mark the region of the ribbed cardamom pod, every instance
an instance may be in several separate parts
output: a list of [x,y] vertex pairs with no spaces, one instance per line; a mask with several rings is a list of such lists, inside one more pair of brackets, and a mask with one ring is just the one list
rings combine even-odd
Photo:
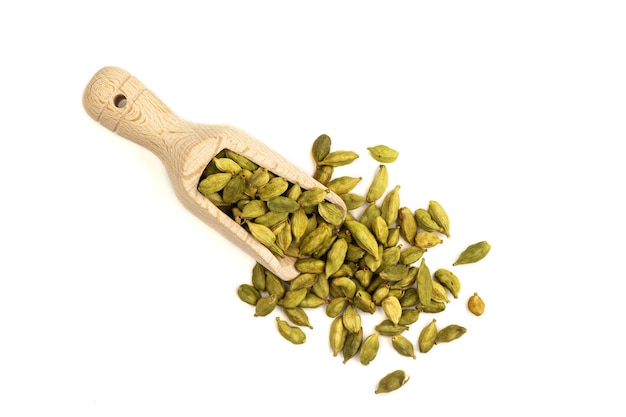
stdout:
[[316,164],[320,165],[325,166],[325,165],[335,167],[344,166],[349,164],[359,157],[359,155],[352,151],[339,150],[330,152],[321,160]]
[[390,320],[397,326],[402,315],[402,307],[397,297],[389,295],[384,299],[382,300],[381,305],[386,316]]
[[306,339],[306,334],[298,327],[294,327],[290,325],[287,321],[282,320],[278,317],[276,317],[277,325],[279,333],[287,340],[294,344],[300,344],[305,343]]
[[274,295],[277,297],[277,301],[283,297],[286,291],[285,285],[283,281],[270,271],[266,269],[265,273],[266,277],[266,290],[270,295]]
[[358,220],[361,224],[365,225],[368,229],[371,227],[372,219],[377,216],[381,215],[381,210],[379,206],[373,203],[369,203],[365,208],[362,213]]
[[262,292],[266,290],[266,284],[265,267],[257,261],[252,270],[252,275],[251,280],[252,284],[257,291]]
[[401,317],[398,323],[400,325],[406,325],[406,326],[410,325],[414,323],[419,319],[420,313],[417,309],[411,309],[404,309],[402,313]]
[[423,231],[425,232],[420,232],[416,234],[415,241],[415,245],[421,248],[426,249],[431,248],[439,244],[443,243],[443,240],[434,232],[429,232]]
[[354,272],[354,278],[360,283],[363,288],[366,288],[370,283],[373,276],[373,272],[369,269],[367,268],[363,268],[365,269],[360,269]]
[[293,290],[297,290],[303,288],[309,289],[315,284],[318,279],[318,274],[304,273],[306,274],[300,274],[295,278],[289,282],[289,289],[293,291]]
[[342,352],[343,354],[343,363],[345,364],[359,352],[361,345],[363,341],[363,332],[361,327],[358,332],[353,333],[349,333],[346,338]]
[[340,288],[345,296],[352,299],[355,295],[357,290],[356,283],[351,278],[345,277],[338,277],[332,279],[331,286]]
[[268,183],[258,188],[256,195],[259,199],[266,201],[272,198],[282,195],[288,188],[289,184],[284,178],[280,177],[275,177],[270,179]]
[[420,208],[414,212],[414,216],[417,224],[419,228],[425,231],[434,232],[439,232],[443,233],[443,229],[433,220],[429,212],[426,209]]
[[398,353],[404,356],[411,357],[416,360],[416,355],[415,355],[413,343],[406,338],[402,335],[396,335],[391,337],[392,346]]
[[317,280],[311,288],[311,293],[314,294],[323,299],[325,299],[329,296],[330,286],[328,277],[326,277],[324,273],[317,273]]
[[450,236],[450,221],[448,216],[446,212],[441,205],[441,204],[434,200],[430,200],[428,208],[428,212],[430,213],[432,219],[443,229],[441,232],[449,238]]
[[228,182],[222,191],[222,197],[225,203],[235,204],[237,202],[241,199],[244,193],[245,187],[245,180],[243,176],[239,175],[234,175]]
[[318,163],[324,159],[329,153],[331,148],[332,142],[330,137],[326,134],[322,134],[317,137],[314,141],[312,145],[312,156],[315,162]]
[[288,219],[290,213],[285,213],[268,211],[268,212],[254,219],[255,223],[268,227],[272,227]]
[[301,239],[304,235],[306,231],[309,220],[304,209],[300,208],[294,212],[291,216],[291,228],[293,236],[295,242],[299,243]]
[[375,146],[370,147],[366,148],[368,149],[372,158],[379,162],[386,163],[392,163],[397,159],[399,155],[398,151],[385,145],[380,144]]
[[344,222],[345,213],[340,207],[330,202],[323,201],[319,203],[317,207],[319,215],[328,223],[334,226],[339,226]]
[[381,305],[383,300],[389,295],[390,287],[389,285],[382,285],[377,288],[372,294],[372,300],[375,304],[376,305]]
[[293,213],[300,208],[300,205],[295,201],[290,198],[283,196],[278,196],[267,200],[267,207],[270,211],[284,213]]
[[202,194],[206,196],[221,191],[232,178],[233,176],[229,173],[219,172],[208,176],[199,183],[198,187],[198,191]]
[[424,258],[422,257],[420,265],[418,269],[416,281],[417,290],[419,301],[423,304],[430,303],[432,296],[432,277],[429,269],[425,262]]
[[399,226],[395,227],[389,228],[389,232],[387,241],[385,247],[390,247],[395,246],[399,244],[400,237]]
[[400,186],[396,185],[393,189],[389,191],[383,200],[381,207],[381,214],[386,223],[390,226],[394,224],[398,216],[398,212],[400,207],[400,199],[399,192]]
[[326,306],[326,310],[325,310],[327,317],[334,318],[338,316],[342,313],[344,308],[347,304],[347,297],[337,297],[331,299]]
[[298,326],[305,326],[311,329],[314,329],[310,322],[307,314],[302,307],[295,307],[293,308],[282,308],[287,318],[294,324]]
[[399,262],[406,265],[410,265],[416,262],[421,259],[426,250],[417,246],[412,245],[401,251],[400,256]]
[[345,260],[347,254],[348,244],[345,239],[341,238],[342,239],[336,239],[327,253],[326,259],[325,272],[326,276],[328,277],[338,271],[343,264]]
[[344,223],[350,232],[352,236],[358,245],[373,256],[375,259],[379,259],[378,246],[378,242],[368,227],[357,221],[349,220]]
[[329,165],[321,165],[317,164],[313,177],[315,179],[323,185],[326,185],[331,179],[334,172],[334,167]]
[[377,332],[370,334],[362,343],[359,358],[361,364],[365,366],[369,365],[377,356],[380,344],[379,341],[379,336]]
[[238,288],[238,295],[241,300],[246,303],[252,305],[256,306],[257,303],[261,296],[260,292],[253,286],[249,284],[241,284]]
[[342,314],[343,325],[349,332],[354,333],[358,332],[361,327],[361,317],[356,309],[353,304],[348,304],[345,308],[343,315]]
[[393,336],[398,335],[405,331],[409,329],[409,326],[407,325],[394,324],[390,319],[386,319],[374,327],[376,332],[384,336]]
[[325,223],[321,223],[317,228],[303,237],[300,243],[299,250],[300,248],[300,254],[304,256],[310,255],[314,252],[318,250],[323,245],[327,238],[332,237],[332,229]]
[[443,268],[439,268],[439,269],[435,271],[434,276],[453,296],[454,298],[458,298],[459,293],[461,289],[461,284],[459,278],[455,274],[448,270]]
[[301,289],[292,290],[290,289],[286,291],[283,297],[278,303],[284,308],[294,308],[300,305],[302,301],[306,296],[308,292],[308,288],[299,288]]
[[326,304],[326,300],[325,299],[320,297],[316,294],[313,292],[309,292],[300,303],[297,307],[306,308],[316,308]]
[[434,346],[438,331],[436,325],[436,319],[432,319],[432,321],[422,329],[418,337],[418,348],[421,353],[427,353]]
[[341,176],[333,179],[328,182],[327,186],[329,190],[339,195],[344,194],[351,192],[362,179],[362,177]]
[[401,207],[398,212],[398,217],[397,221],[399,225],[400,235],[408,242],[414,242],[416,236],[418,231],[417,223],[414,215],[412,211],[407,207]]
[[376,311],[376,306],[373,301],[371,295],[366,291],[360,288],[355,295],[353,302],[356,308],[360,309],[361,311],[366,312],[372,314]]
[[269,246],[275,242],[276,237],[270,228],[266,226],[252,222],[248,221],[246,224],[252,236],[265,246]]
[[383,218],[379,215],[372,218],[371,226],[370,227],[372,231],[378,242],[384,245],[387,241],[389,230],[387,225]]
[[343,194],[338,194],[345,204],[348,210],[355,210],[362,206],[365,202],[365,197],[355,193],[347,193]]
[[242,209],[240,214],[241,218],[246,219],[255,219],[267,213],[268,211],[267,202],[260,200],[251,200]]
[[382,378],[379,382],[378,386],[375,391],[375,394],[392,392],[398,389],[407,383],[410,377],[402,370],[397,370],[388,374]]
[[255,171],[259,166],[244,156],[237,153],[227,148],[225,151],[226,156],[234,161],[243,169],[251,171]]
[[461,337],[462,335],[466,333],[467,329],[459,325],[451,324],[439,330],[436,337],[435,344],[443,343],[447,343],[457,339]]
[[399,264],[394,264],[392,265],[385,266],[379,274],[380,277],[386,281],[391,282],[396,282],[401,280],[407,277],[409,273],[409,268],[407,265]]
[[468,308],[471,313],[477,316],[483,315],[485,306],[484,302],[479,295],[475,292],[468,300]]
[[366,201],[370,203],[374,202],[383,196],[388,187],[389,179],[388,171],[386,165],[380,165],[378,170],[373,179],[370,185],[366,194]]
[[462,264],[468,264],[477,262],[484,258],[489,252],[491,248],[490,244],[486,241],[482,241],[474,244],[470,245],[464,250],[461,253],[458,258],[453,264],[454,266]]
[[263,167],[258,167],[253,173],[249,180],[249,185],[258,190],[261,187],[265,185],[269,182],[271,177],[268,170]]
[[237,174],[242,170],[241,166],[231,159],[226,157],[221,158],[214,158],[215,164],[219,171],[232,174],[233,176]]
[[325,270],[325,261],[320,259],[310,258],[302,258],[295,261],[295,266],[298,271],[302,273],[312,273],[323,274]]
[[401,304],[402,307],[413,307],[418,305],[419,303],[419,298],[417,290],[414,286],[410,288],[406,289],[403,295],[399,300]]
[[270,296],[260,298],[256,303],[254,316],[257,317],[267,316],[269,314],[274,310],[278,302],[277,296],[273,294],[269,295]]
[[347,331],[343,324],[343,320],[342,316],[336,316],[332,321],[330,326],[329,337],[329,342],[330,346],[333,356],[337,356],[342,350],[344,346],[347,335]]
[[315,207],[324,200],[328,193],[328,190],[318,187],[314,187],[302,192],[297,201],[301,207],[305,208],[310,207]]
[[432,284],[432,293],[431,300],[435,302],[440,302],[449,303],[450,301],[448,297],[447,298],[446,288],[439,282],[433,279]]

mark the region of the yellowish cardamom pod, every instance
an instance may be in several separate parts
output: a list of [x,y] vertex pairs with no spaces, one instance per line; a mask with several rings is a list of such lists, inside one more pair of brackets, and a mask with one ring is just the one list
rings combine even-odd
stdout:
[[450,236],[450,221],[448,216],[446,212],[441,205],[437,201],[431,200],[428,207],[428,211],[432,218],[441,228],[443,233],[449,238]]
[[398,325],[402,314],[402,307],[397,297],[389,295],[384,299],[382,300],[381,305],[386,316],[390,320],[396,325]]
[[415,355],[413,343],[406,338],[402,335],[396,335],[391,337],[392,346],[398,353],[404,356],[413,357],[411,358],[416,359],[416,355]]
[[421,353],[427,353],[434,346],[437,335],[436,319],[432,319],[432,321],[422,329],[418,337],[418,348]]
[[342,350],[344,346],[347,335],[347,331],[343,324],[343,320],[342,316],[336,316],[332,321],[330,326],[329,337],[329,341],[331,349],[333,356],[337,356]]
[[335,167],[344,166],[349,164],[359,157],[359,156],[356,152],[340,150],[338,151],[329,152],[323,159],[318,162],[318,165],[325,166],[325,165]]
[[415,244],[419,247],[425,249],[431,248],[439,244],[443,243],[443,240],[434,232],[429,232],[423,231],[425,232],[419,232],[415,237]]
[[388,186],[389,178],[388,171],[386,165],[380,165],[379,169],[375,175],[371,184],[366,194],[366,201],[370,203],[374,202],[383,196]]
[[375,146],[369,147],[367,149],[370,153],[370,154],[376,161],[384,163],[392,163],[397,159],[399,155],[398,151],[385,145],[380,144]]
[[477,316],[483,315],[485,306],[484,302],[480,296],[476,293],[474,293],[468,300],[468,308],[471,313]]
[[447,343],[457,339],[461,337],[461,336],[467,332],[466,328],[458,325],[453,324],[445,327],[438,331],[437,338],[436,336],[435,344],[443,343]]
[[369,229],[363,224],[357,221],[349,220],[344,223],[350,232],[352,236],[358,245],[373,256],[375,259],[379,259],[379,251],[378,242],[375,237]]
[[380,347],[378,331],[367,337],[362,343],[359,358],[362,365],[366,366],[370,364],[376,357]]
[[279,317],[276,317],[277,325],[279,333],[287,340],[294,344],[300,344],[305,343],[306,339],[306,334],[298,327],[294,327],[288,324],[288,322],[280,319]]
[[435,271],[434,276],[453,296],[454,298],[458,298],[459,293],[461,289],[461,284],[459,278],[455,274],[448,270],[443,268],[439,268],[439,269]]

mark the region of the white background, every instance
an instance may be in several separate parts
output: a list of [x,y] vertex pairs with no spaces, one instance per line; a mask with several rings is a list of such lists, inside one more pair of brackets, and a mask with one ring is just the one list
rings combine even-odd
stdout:
[[[620,1],[546,1],[344,2],[229,1],[173,2],[11,2],[0,7],[2,115],[0,254],[0,416],[158,416],[382,414],[523,416],[556,414],[623,415],[624,362],[623,319],[625,206],[623,202],[626,89],[626,6]],[[415,209],[434,199],[442,203],[452,219],[452,237],[427,255],[431,269],[447,266],[466,245],[487,239],[494,248],[484,261],[455,269],[463,283],[461,296],[436,318],[441,325],[455,322],[469,328],[465,337],[413,359],[398,356],[384,339],[378,357],[367,367],[333,357],[327,343],[329,320],[321,309],[310,312],[314,327],[304,345],[291,345],[277,334],[273,315],[259,319],[235,295],[238,284],[249,282],[253,261],[195,217],[177,201],[162,163],[148,151],[108,131],[86,115],[81,102],[84,87],[98,68],[116,64],[136,75],[182,118],[200,123],[225,123],[240,127],[312,173],[310,145],[321,132],[331,135],[334,149],[356,150],[361,156],[355,164],[336,170],[342,175],[363,176],[362,191],[378,166],[365,149],[381,142],[400,150],[402,156],[389,167],[391,185],[400,184],[402,204]],[[379,377],[399,367],[412,375],[406,386],[392,394],[373,395]],[[488,304],[482,317],[470,316],[463,303],[476,290]],[[429,319],[425,314],[407,333],[413,339]],[[378,316],[363,319],[368,334]]]

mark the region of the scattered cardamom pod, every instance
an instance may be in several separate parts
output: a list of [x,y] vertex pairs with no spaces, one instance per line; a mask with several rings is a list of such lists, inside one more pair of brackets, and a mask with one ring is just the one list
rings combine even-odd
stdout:
[[388,393],[396,390],[400,388],[406,384],[410,378],[406,372],[402,370],[396,370],[386,375],[380,380],[374,394],[384,393]]
[[485,306],[484,302],[480,296],[475,292],[468,300],[468,304],[467,305],[470,312],[475,315],[478,316],[483,315]]

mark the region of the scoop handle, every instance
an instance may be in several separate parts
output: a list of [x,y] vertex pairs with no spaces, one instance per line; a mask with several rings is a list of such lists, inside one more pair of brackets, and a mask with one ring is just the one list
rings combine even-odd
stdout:
[[178,138],[192,136],[196,134],[188,122],[181,119],[173,112],[150,90],[139,80],[126,71],[117,67],[109,66],[101,69],[95,74],[85,88],[83,96],[83,105],[87,113],[106,128],[150,150],[163,160],[168,159],[168,149]]

